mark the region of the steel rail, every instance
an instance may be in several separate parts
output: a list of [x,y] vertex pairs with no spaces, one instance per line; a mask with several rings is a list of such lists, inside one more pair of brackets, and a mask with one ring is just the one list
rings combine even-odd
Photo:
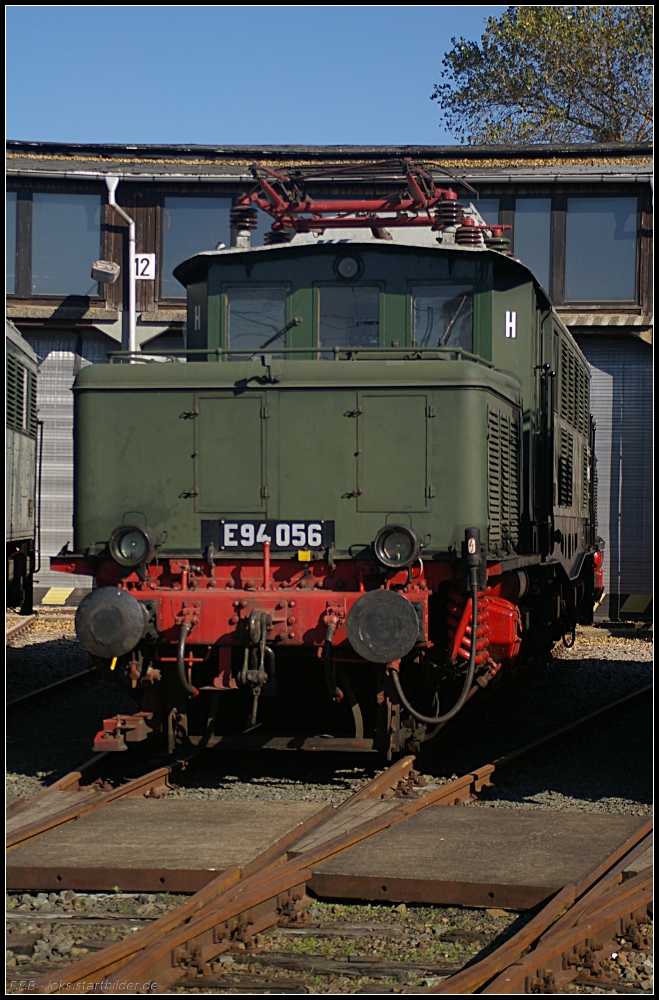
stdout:
[[96,674],[96,669],[91,667],[34,690],[10,700],[6,702],[6,712],[39,698],[43,695],[66,687],[78,681]]
[[635,858],[646,850],[651,837],[652,821],[648,821],[619,847],[592,873],[578,885],[570,884],[558,892],[532,919],[528,924],[488,956],[425,992],[443,995],[472,994],[494,977],[516,964],[524,952],[534,944],[542,943],[568,928],[579,924],[580,919],[598,911],[598,907],[623,899],[630,894],[631,879],[618,890],[623,869]]
[[[220,921],[218,902],[226,905],[229,893],[242,881],[243,885],[251,877],[269,871],[271,866],[286,861],[290,849],[330,815],[345,812],[348,805],[370,799],[376,800],[395,791],[399,781],[412,772],[413,756],[407,756],[370,781],[336,809],[328,807],[261,854],[242,870],[234,866],[224,872],[180,906],[159,918],[152,925],[101,951],[91,955],[60,971],[60,981],[67,985],[67,990],[79,992],[81,984],[93,985],[104,981],[119,968],[128,968],[126,963],[138,958],[151,948],[161,948],[168,934],[183,926],[189,937],[189,929],[205,916]],[[52,977],[43,976],[35,985],[35,992],[48,993],[60,992],[57,984],[51,984]],[[296,872],[300,870],[299,865],[295,865]]]
[[530,757],[535,751],[544,749],[556,740],[564,737],[613,711],[618,709],[653,691],[653,685],[649,684],[572,722],[551,733],[541,737],[529,744],[500,758],[496,759],[492,764],[499,770],[506,766],[516,764],[518,759]]
[[[326,818],[311,823],[307,832],[292,843],[271,846],[269,859],[257,858],[250,871],[232,873],[230,886],[225,881],[225,872],[179,908],[132,937],[71,966],[60,973],[65,989],[44,977],[36,983],[36,993],[73,992],[102,983],[103,993],[128,992],[141,993],[156,981],[158,992],[166,989],[193,969],[208,973],[210,962],[239,941],[246,945],[253,935],[280,922],[302,898],[313,866],[433,804],[453,805],[473,801],[497,769],[520,762],[539,748],[650,690],[645,687],[505,757],[428,792],[416,799],[387,799],[412,774],[413,757],[404,758],[363,787]],[[478,985],[502,971],[532,943],[540,937],[550,924],[575,902],[577,889],[568,885],[525,930],[532,936],[515,954],[515,943],[500,954],[496,966]],[[594,879],[620,862],[621,856],[648,835],[647,824],[579,887],[581,893],[590,888],[589,900],[606,896],[598,885],[590,889]],[[375,800],[368,816],[359,807],[368,799]],[[112,983],[107,978],[120,968],[123,981]],[[629,900],[618,901],[609,905],[607,911],[626,906]],[[588,927],[600,918],[596,915],[587,919]],[[345,820],[344,828],[337,827],[336,817]],[[644,888],[633,896],[644,901]],[[452,986],[442,992],[457,992]],[[614,879],[622,877],[616,870]]]
[[549,941],[539,945],[526,956],[512,964],[484,988],[480,993],[491,995],[531,992],[535,986],[564,985],[579,978],[578,964],[586,965],[599,952],[602,956],[615,950],[614,938],[617,934],[626,933],[629,926],[645,913],[647,919],[647,908],[653,897],[652,874],[642,875],[628,881],[624,893],[609,903],[606,894],[600,898],[596,907],[574,926],[555,928],[556,932]]
[[159,795],[170,788],[168,778],[179,762],[159,768],[108,791],[97,790],[80,786],[84,771],[97,763],[106,754],[100,754],[79,771],[71,772],[27,801],[15,806],[8,818],[6,848],[15,847],[35,837],[123,798],[150,795]]
[[37,614],[33,614],[25,617],[23,620],[18,622],[6,629],[6,640],[8,640],[21,632],[35,622],[38,618]]

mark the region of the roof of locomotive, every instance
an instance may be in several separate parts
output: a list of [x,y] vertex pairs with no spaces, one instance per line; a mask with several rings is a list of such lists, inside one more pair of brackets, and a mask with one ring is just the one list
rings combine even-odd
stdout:
[[[375,236],[369,228],[341,229],[328,229],[323,234],[297,233],[286,243],[255,247],[223,247],[213,250],[201,251],[179,264],[173,271],[174,276],[185,286],[205,275],[212,262],[234,261],[243,255],[278,255],[305,247],[325,248],[331,246],[361,246],[391,252],[403,249],[453,253],[486,255],[501,262],[513,263],[523,269],[528,280],[532,280],[550,308],[551,304],[547,294],[528,267],[518,259],[484,247],[469,247],[452,243],[440,243],[431,227],[405,228],[388,229],[390,240]],[[386,230],[386,219],[380,220]]]

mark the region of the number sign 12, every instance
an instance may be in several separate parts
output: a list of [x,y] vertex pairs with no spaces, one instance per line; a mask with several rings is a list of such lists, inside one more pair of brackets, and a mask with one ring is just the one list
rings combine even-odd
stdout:
[[135,254],[135,278],[138,280],[155,280],[156,272],[156,253],[142,253],[140,254]]

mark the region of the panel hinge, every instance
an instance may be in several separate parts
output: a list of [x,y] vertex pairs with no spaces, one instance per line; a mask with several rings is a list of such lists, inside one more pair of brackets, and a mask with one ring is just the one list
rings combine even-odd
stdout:
[[436,410],[435,406],[431,405],[429,405],[426,410],[426,414],[428,418],[432,418],[436,417]]
[[261,498],[264,499],[268,499],[270,496],[269,491],[267,486],[265,486],[261,488]]
[[435,486],[428,486],[426,489],[426,496],[429,500],[436,497],[436,491],[434,487]]
[[260,415],[262,419],[268,419],[269,417],[269,412],[267,406],[265,406],[261,408]]

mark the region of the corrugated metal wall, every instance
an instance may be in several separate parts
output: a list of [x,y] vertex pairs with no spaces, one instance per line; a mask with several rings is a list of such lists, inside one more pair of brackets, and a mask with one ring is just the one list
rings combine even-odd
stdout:
[[82,576],[68,576],[50,571],[49,556],[56,555],[67,541],[73,545],[73,395],[71,389],[75,376],[80,369],[88,364],[107,363],[107,352],[118,349],[116,342],[96,331],[43,334],[31,334],[28,330],[24,335],[40,359],[37,394],[39,418],[44,421],[41,515],[41,568],[35,581],[36,587],[91,587],[91,578]]
[[653,415],[652,386],[652,350],[650,346],[632,337],[577,336],[578,341],[591,367],[591,411],[597,422],[595,441],[598,477],[598,532],[605,541],[604,584],[609,600],[612,616],[616,615],[619,595],[652,594],[652,512],[653,480],[652,457]]

